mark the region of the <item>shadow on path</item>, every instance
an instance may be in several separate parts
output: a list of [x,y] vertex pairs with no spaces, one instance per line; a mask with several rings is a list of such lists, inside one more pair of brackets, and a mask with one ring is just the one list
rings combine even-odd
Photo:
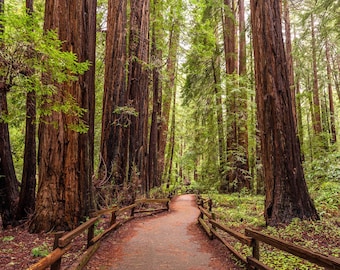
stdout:
[[149,218],[141,219],[137,219],[125,225],[111,236],[106,239],[85,269],[116,270],[161,270],[165,269],[180,270],[199,270],[240,269],[231,262],[227,253],[217,249],[225,249],[218,243],[216,244],[215,240],[211,242],[197,224],[197,218],[199,214],[194,195],[182,195],[173,199],[170,205],[170,212]]

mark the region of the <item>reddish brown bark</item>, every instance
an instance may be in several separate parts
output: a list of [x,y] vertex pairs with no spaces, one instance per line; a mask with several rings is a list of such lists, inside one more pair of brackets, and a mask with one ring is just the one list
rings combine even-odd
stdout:
[[68,230],[76,227],[88,212],[91,205],[91,179],[93,172],[93,141],[94,97],[95,41],[95,22],[96,0],[77,0],[73,1],[63,0],[48,0],[45,6],[45,30],[57,29],[59,37],[63,41],[63,50],[73,52],[78,56],[78,60],[82,62],[88,59],[92,64],[90,70],[77,81],[56,86],[58,90],[51,99],[56,102],[63,102],[69,94],[74,98],[78,105],[87,110],[82,119],[89,127],[88,133],[81,134],[71,129],[71,126],[79,123],[78,117],[59,112],[54,112],[50,115],[43,117],[39,127],[39,185],[37,197],[36,211],[30,229],[33,232],[56,230]]
[[130,22],[129,53],[129,70],[128,85],[129,99],[138,115],[130,117],[131,123],[129,129],[130,133],[129,150],[129,178],[134,184],[141,185],[144,192],[146,192],[147,162],[148,136],[148,120],[149,112],[148,108],[149,94],[149,72],[148,68],[149,58],[149,17],[150,13],[149,8],[150,4],[149,0],[131,0],[130,7],[131,7]]
[[159,136],[160,134],[158,130],[160,125],[159,120],[161,117],[161,92],[162,90],[160,76],[160,64],[158,64],[162,62],[162,52],[159,48],[158,39],[161,39],[161,33],[160,33],[156,18],[160,19],[160,13],[155,9],[160,6],[158,6],[158,1],[154,0],[153,5],[153,13],[155,17],[155,20],[153,20],[152,33],[152,42],[151,55],[153,55],[153,61],[154,66],[152,72],[152,91],[153,95],[152,106],[152,112],[150,132],[149,147],[149,159],[147,188],[147,192],[149,192],[151,188],[161,185],[159,170],[158,158],[159,150]]
[[289,80],[291,92],[292,100],[292,104],[293,114],[295,121],[297,121],[296,112],[296,105],[295,84],[294,75],[293,60],[292,53],[291,34],[290,17],[289,6],[289,2],[288,0],[284,0],[284,12],[285,32],[285,46],[287,58],[287,63]]
[[256,98],[261,145],[261,157],[264,173],[266,195],[265,204],[265,216],[267,225],[273,226],[283,223],[287,224],[295,217],[303,219],[318,219],[318,215],[308,193],[300,157],[300,147],[296,135],[296,129],[292,109],[292,99],[290,90],[288,70],[286,64],[286,56],[283,42],[280,7],[279,1],[271,0],[251,0],[251,16],[255,62]]
[[127,73],[126,68],[127,51],[126,42],[127,10],[127,0],[116,1],[110,0],[108,7],[105,65],[105,78],[103,104],[101,143],[100,151],[101,155],[99,182],[103,184],[107,182],[117,186],[121,186],[126,178],[128,138],[128,128],[130,121],[128,118],[128,111],[121,108],[129,106],[127,97],[126,80]]

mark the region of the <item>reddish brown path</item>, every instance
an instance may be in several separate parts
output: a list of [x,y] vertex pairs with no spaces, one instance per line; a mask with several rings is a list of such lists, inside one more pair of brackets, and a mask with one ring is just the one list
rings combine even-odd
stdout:
[[195,195],[183,195],[174,199],[171,203],[170,208],[170,212],[154,217],[135,220],[125,225],[106,240],[102,244],[98,251],[88,264],[85,269],[116,270],[161,270],[165,269],[180,270],[199,270],[240,269],[233,264],[222,245],[216,240],[210,241],[197,224],[197,218],[199,214],[195,201]]

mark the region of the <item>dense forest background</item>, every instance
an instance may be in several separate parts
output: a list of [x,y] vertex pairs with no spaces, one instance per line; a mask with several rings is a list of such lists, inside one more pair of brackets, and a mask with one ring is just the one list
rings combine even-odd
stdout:
[[[291,221],[295,217],[319,219],[309,196],[305,182],[312,191],[312,198],[316,199],[318,190],[333,190],[331,200],[338,200],[340,167],[339,162],[338,122],[340,95],[339,16],[340,4],[330,0],[279,1],[265,5],[265,1],[200,0],[190,1],[179,0],[93,1],[25,1],[1,0],[0,111],[0,145],[1,209],[3,227],[17,225],[22,220],[31,219],[30,231],[34,232],[73,228],[96,207],[106,207],[114,203],[129,203],[139,196],[164,196],[172,192],[198,192],[216,194],[265,194],[266,202],[265,214],[268,225]],[[290,202],[301,197],[298,209],[309,208],[301,217],[295,211],[280,219],[273,214],[273,205],[288,209],[280,200]],[[269,179],[281,178],[292,190],[275,190]],[[271,28],[280,32],[275,41],[269,41]],[[281,86],[271,85],[272,81],[279,81],[278,74],[284,74]],[[277,147],[283,145],[292,150],[280,152]],[[275,74],[272,78],[261,78],[261,74]],[[260,90],[277,88],[274,93]],[[287,96],[276,103],[282,93]],[[283,194],[293,194],[289,199]],[[291,175],[282,175],[286,170]],[[266,46],[274,49],[266,51]]]

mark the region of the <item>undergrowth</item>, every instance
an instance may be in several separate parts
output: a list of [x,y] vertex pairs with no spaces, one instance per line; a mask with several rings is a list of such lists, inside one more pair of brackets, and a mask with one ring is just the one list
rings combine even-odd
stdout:
[[[213,199],[213,212],[215,212],[220,222],[228,227],[243,233],[245,228],[252,228],[259,229],[264,233],[276,237],[318,253],[340,257],[340,186],[338,181],[328,181],[317,184],[313,183],[310,188],[310,193],[320,216],[320,220],[314,221],[295,219],[288,225],[276,228],[272,227],[265,227],[264,212],[264,197],[259,195],[255,195],[245,192],[224,195],[218,194],[214,194],[204,195]],[[324,269],[309,262],[264,244],[260,243],[260,260],[273,269]],[[245,256],[250,256],[252,252],[250,248],[241,244],[231,237],[225,235],[230,243],[241,253]]]

